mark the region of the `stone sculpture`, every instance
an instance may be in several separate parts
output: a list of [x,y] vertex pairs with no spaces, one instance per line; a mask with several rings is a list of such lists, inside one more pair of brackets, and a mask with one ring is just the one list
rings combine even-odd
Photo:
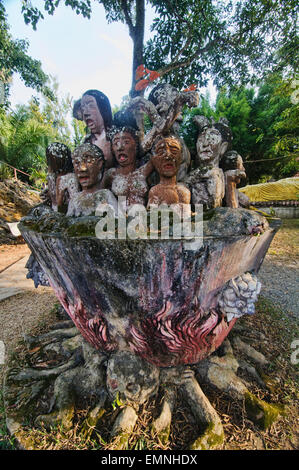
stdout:
[[[163,86],[161,92],[157,91],[157,95],[162,95],[157,100],[153,98],[153,102],[144,98],[140,97],[133,98],[128,105],[127,108],[129,112],[131,111],[136,116],[136,120],[140,127],[143,125],[142,115],[147,114],[152,124],[152,128],[144,136],[144,130],[142,126],[139,130],[141,138],[141,147],[143,154],[145,154],[150,151],[156,138],[160,135],[168,134],[181,114],[183,108],[186,104],[189,108],[197,106],[199,101],[198,93],[194,91],[179,92],[173,87],[167,87]],[[166,99],[164,101],[164,90]],[[157,101],[157,106],[153,103]]]
[[112,125],[112,114],[110,102],[106,95],[100,91],[96,90],[88,90],[82,95],[81,99],[76,101],[73,108],[73,116],[79,120],[83,120],[90,131],[90,134],[85,138],[84,142],[89,142],[99,147],[103,151],[106,169],[112,167],[113,161],[111,150],[110,143],[107,137],[107,134]]
[[158,173],[160,178],[160,183],[150,189],[148,199],[148,205],[175,204],[180,214],[181,212],[182,204],[190,205],[190,191],[182,184],[177,184],[176,178],[179,170],[182,158],[182,149],[180,141],[175,136],[160,136],[157,140],[154,146],[152,159],[151,160],[154,167]]
[[77,216],[94,214],[98,204],[109,204],[116,209],[117,205],[116,201],[112,194],[109,190],[101,189],[101,181],[103,176],[105,160],[102,150],[96,145],[90,143],[86,143],[77,147],[72,154],[72,159],[75,173],[82,190],[78,192],[70,199],[67,214],[69,216]]
[[[77,189],[76,179],[74,177],[73,172],[73,168],[70,149],[64,144],[58,142],[54,142],[47,147],[46,152],[46,158],[48,167],[47,184],[47,188],[42,195],[42,199],[50,205],[54,211],[57,211],[59,207],[61,207],[63,203],[67,205],[69,198]],[[57,203],[57,182],[62,179],[70,180],[70,190],[73,186],[73,191],[68,195],[61,191],[59,191],[59,200]]]
[[[73,172],[74,171],[72,162],[70,149],[64,144],[58,142],[54,142],[49,145],[46,150],[46,158],[48,167],[47,184],[47,188],[42,192],[41,199],[50,206],[53,211],[61,211],[65,213],[70,199],[73,198],[78,191],[78,182]],[[48,279],[40,265],[32,253],[31,254],[26,265],[28,272],[26,276],[28,279],[32,279],[36,288],[40,285],[43,286],[49,286]]]
[[[42,340],[68,336],[82,338],[69,344],[64,341],[60,347],[47,345],[65,358],[65,363],[46,371],[26,370],[12,371],[9,380],[18,381],[51,377],[53,390],[50,413],[36,415],[36,424],[52,425],[61,422],[67,427],[72,427],[76,400],[92,395],[93,407],[86,419],[83,430],[87,436],[106,411],[107,402],[122,400],[123,406],[112,426],[111,436],[119,439],[119,448],[125,448],[137,418],[139,406],[161,391],[163,409],[151,424],[160,439],[168,439],[177,390],[181,392],[199,426],[199,434],[190,449],[201,449],[222,445],[224,433],[220,418],[202,391],[194,374],[197,370],[206,377],[200,365],[220,347],[240,316],[253,313],[260,286],[257,273],[278,226],[258,213],[237,207],[235,186],[243,171],[239,158],[231,175],[226,167],[228,207],[221,207],[225,186],[224,174],[219,164],[232,139],[229,127],[223,120],[215,123],[201,117],[195,118],[200,131],[197,141],[197,167],[184,179],[189,189],[176,179],[182,159],[182,144],[177,137],[169,134],[184,105],[195,106],[199,96],[194,92],[177,92],[172,86],[156,88],[157,104],[139,97],[132,100],[127,108],[135,114],[135,121],[142,127],[142,117],[146,111],[152,122],[152,128],[144,134],[126,126],[109,131],[112,153],[104,145],[97,130],[104,129],[104,117],[93,91],[87,91],[73,109],[77,117],[82,117],[93,133],[92,142],[86,142],[74,150],[72,157],[74,171],[81,188],[69,201],[67,216],[61,213],[39,208],[23,219],[20,225],[21,232],[46,274],[57,297],[75,326],[71,331],[49,332]],[[194,204],[203,204],[205,209],[214,209],[203,222],[203,233],[193,233],[195,244],[183,239],[144,238],[119,240],[114,232],[103,238],[96,236],[100,216],[95,214],[98,203],[110,204],[117,215],[116,196],[125,196],[128,206],[136,205],[148,206],[165,204],[190,204],[190,193]],[[247,388],[232,374],[237,370],[233,362],[231,376],[241,397],[247,397]],[[155,167],[161,182],[149,189],[147,179]],[[148,163],[139,167],[140,158],[150,151],[152,156]],[[207,364],[209,372],[219,363],[218,359]],[[258,400],[259,414],[267,408]],[[229,389],[231,381],[224,379],[221,384]],[[109,169],[113,154],[117,166]],[[250,410],[254,400],[250,394]],[[165,91],[169,92],[165,100],[162,95]],[[105,127],[105,140],[109,133]]]
[[223,171],[219,166],[220,159],[225,154],[232,139],[231,131],[226,120],[220,119],[218,123],[209,122],[209,120],[202,116],[195,116],[194,121],[199,128],[199,132],[196,145],[197,153],[195,160],[196,168],[189,173],[184,182],[189,188],[191,192],[191,202],[194,204],[203,204],[204,209],[206,210],[221,206],[225,193],[225,184]]
[[244,207],[249,207],[251,201],[237,189],[237,185],[240,183],[241,179],[245,179],[246,177],[245,169],[243,165],[243,161],[241,156],[235,151],[226,152],[220,163],[220,165],[224,172],[225,184],[225,202],[227,207],[231,207],[236,208],[241,206]]
[[[161,117],[165,119],[169,112],[169,110],[173,104],[175,100],[181,99],[180,96],[180,92],[176,88],[169,84],[160,84],[153,88],[153,89],[149,95],[148,100],[153,103],[156,107],[157,111]],[[179,140],[181,145],[182,151],[182,155],[180,167],[177,174],[177,181],[183,181],[187,174],[190,166],[191,160],[190,152],[183,139],[179,136],[180,124],[183,121],[182,112],[179,112],[169,131],[176,136]],[[183,98],[187,97],[183,93],[187,92],[182,92]],[[196,98],[194,98],[194,104],[196,104]]]
[[121,196],[126,197],[127,205],[138,204],[146,205],[146,198],[148,191],[148,186],[147,179],[153,170],[153,164],[149,162],[138,168],[137,165],[137,158],[139,151],[139,139],[135,129],[128,127],[124,127],[120,129],[115,129],[111,137],[111,141],[112,151],[118,166],[107,171],[103,180],[102,187],[111,189],[115,196]]

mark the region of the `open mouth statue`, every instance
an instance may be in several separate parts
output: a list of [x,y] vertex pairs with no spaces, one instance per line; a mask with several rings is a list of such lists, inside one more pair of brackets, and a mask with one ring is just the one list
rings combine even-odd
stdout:
[[[71,427],[75,408],[75,396],[92,395],[97,401],[88,419],[94,426],[103,414],[107,402],[120,398],[123,405],[110,435],[120,437],[119,449],[125,447],[136,421],[138,406],[155,395],[163,384],[164,398],[161,412],[152,424],[160,439],[168,439],[177,389],[181,391],[200,427],[199,437],[189,445],[193,450],[222,445],[224,437],[223,428],[218,414],[202,391],[195,376],[198,366],[221,346],[239,317],[254,313],[254,305],[261,287],[256,276],[278,226],[269,222],[256,211],[241,208],[217,207],[204,215],[200,231],[187,238],[161,237],[158,230],[154,233],[146,232],[142,238],[119,236],[121,223],[126,227],[132,222],[129,216],[121,220],[121,214],[116,214],[115,232],[107,231],[106,236],[96,237],[98,223],[102,221],[101,216],[95,214],[95,207],[84,213],[77,210],[73,200],[66,215],[39,207],[21,221],[20,227],[21,233],[45,272],[57,297],[83,338],[82,355],[84,363],[79,365],[72,359],[64,366],[57,367],[51,374],[55,382],[51,413],[37,417],[39,423],[54,424],[60,421]],[[192,201],[192,196],[200,195],[175,180],[181,159],[181,147],[179,141],[169,135],[164,126],[160,136],[155,129],[155,140],[150,161],[139,169],[136,164],[138,140],[129,128],[118,129],[112,136],[111,147],[117,163],[117,167],[108,169],[103,178],[99,178],[103,162],[103,154],[90,143],[82,146],[73,153],[74,169],[82,189],[81,196],[87,198],[103,191],[109,205],[108,195],[127,197],[129,207],[136,204],[150,211],[151,205],[170,204],[191,204],[205,203],[205,198]],[[249,398],[252,411],[252,396],[231,371],[230,380],[220,380],[216,383],[242,400]],[[211,158],[213,144],[218,155],[223,140],[210,129],[200,153],[203,163]],[[154,168],[160,175],[160,183],[148,189],[147,178]],[[22,376],[38,378],[37,371],[21,371]],[[259,399],[258,414],[267,414]],[[51,371],[40,376],[49,378]]]

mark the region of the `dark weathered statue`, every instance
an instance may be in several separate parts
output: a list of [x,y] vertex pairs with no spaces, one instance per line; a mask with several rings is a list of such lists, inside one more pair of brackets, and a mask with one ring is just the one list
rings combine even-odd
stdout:
[[76,119],[84,121],[90,132],[90,134],[85,138],[85,142],[89,142],[99,147],[103,151],[106,168],[110,168],[113,164],[113,160],[111,152],[110,143],[107,137],[107,133],[112,125],[112,114],[110,102],[106,95],[100,91],[96,90],[89,90],[82,94],[81,99],[76,101],[73,108],[73,115]]
[[115,196],[121,196],[126,197],[128,206],[135,204],[141,204],[145,205],[147,194],[149,189],[147,179],[153,170],[151,161],[139,167],[138,168],[139,139],[135,129],[128,127],[115,130],[111,137],[111,144],[112,152],[117,163],[117,167],[108,170],[105,174],[102,186],[111,189]]

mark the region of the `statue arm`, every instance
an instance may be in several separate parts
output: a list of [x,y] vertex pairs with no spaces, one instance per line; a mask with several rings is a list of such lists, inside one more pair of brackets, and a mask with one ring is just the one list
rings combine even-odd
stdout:
[[154,166],[151,160],[150,160],[143,166],[143,170],[145,178],[148,178],[150,174],[154,171]]
[[65,197],[66,188],[61,188],[61,176],[58,176],[56,182],[56,199],[57,207],[59,208],[63,205]]
[[115,168],[112,168],[106,171],[105,172],[100,185],[101,189],[110,189],[112,185],[114,174],[115,176]]

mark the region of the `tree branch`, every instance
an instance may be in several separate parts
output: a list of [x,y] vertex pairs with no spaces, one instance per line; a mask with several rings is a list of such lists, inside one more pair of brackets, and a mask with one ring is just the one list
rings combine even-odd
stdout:
[[120,0],[120,4],[122,11],[123,11],[126,23],[129,29],[129,33],[132,39],[134,40],[135,36],[135,27],[131,18],[127,2],[127,0]]
[[[212,48],[216,43],[220,41],[220,37],[217,37],[209,42],[205,47],[198,46],[195,51],[192,55],[189,55],[187,59],[181,61],[173,62],[158,70],[161,76],[166,74],[173,70],[188,66],[199,56],[203,54]],[[181,53],[185,48],[180,52]]]

